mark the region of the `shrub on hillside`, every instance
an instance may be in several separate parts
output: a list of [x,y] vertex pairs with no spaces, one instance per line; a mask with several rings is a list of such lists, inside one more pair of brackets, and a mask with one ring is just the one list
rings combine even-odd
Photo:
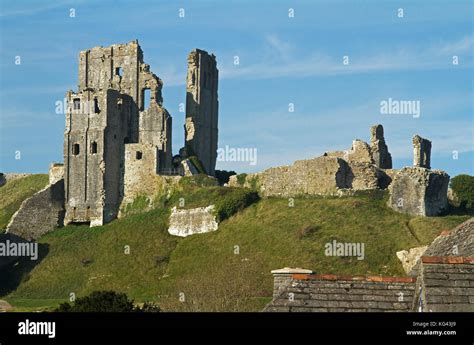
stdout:
[[450,185],[453,191],[460,206],[464,208],[474,208],[474,177],[466,174],[456,176],[450,180]]
[[218,200],[215,204],[215,209],[216,217],[218,222],[222,221],[228,218],[237,212],[245,208],[251,204],[259,200],[258,193],[247,189],[235,189],[232,193],[228,193]]
[[95,291],[87,296],[78,298],[72,303],[67,302],[60,304],[58,308],[54,311],[59,312],[151,312],[157,312],[161,310],[157,305],[147,302],[140,308],[134,306],[133,300],[129,300],[126,294],[122,293],[117,293],[113,291]]
[[238,174],[236,178],[237,178],[237,183],[242,186],[244,185],[247,175],[246,173],[241,173],[243,174]]
[[217,170],[216,169],[215,174],[216,178],[218,179],[219,185],[223,185],[229,182],[229,180],[230,176],[235,175],[236,175],[236,173],[235,171]]

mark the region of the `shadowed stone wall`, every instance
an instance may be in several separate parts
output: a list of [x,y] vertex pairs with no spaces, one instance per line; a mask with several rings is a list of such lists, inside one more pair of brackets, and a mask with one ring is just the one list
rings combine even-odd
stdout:
[[12,217],[7,227],[6,233],[16,235],[28,240],[33,240],[63,225],[64,211],[64,180],[62,179],[49,185],[29,198],[23,201],[19,209]]

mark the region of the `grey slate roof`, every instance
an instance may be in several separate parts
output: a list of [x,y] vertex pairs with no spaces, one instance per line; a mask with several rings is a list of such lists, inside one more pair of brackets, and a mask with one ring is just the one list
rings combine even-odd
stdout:
[[474,217],[473,217],[453,229],[453,230],[444,232],[433,241],[424,253],[424,256],[451,256],[474,257]]
[[415,286],[413,278],[401,278],[361,277],[346,277],[327,275],[293,274],[292,279],[286,287],[280,290],[279,294],[265,307],[264,311],[271,312],[372,312],[395,311],[409,311],[412,306]]
[[417,283],[415,301],[414,310],[432,312],[474,312],[474,258],[450,257],[423,257],[420,272]]

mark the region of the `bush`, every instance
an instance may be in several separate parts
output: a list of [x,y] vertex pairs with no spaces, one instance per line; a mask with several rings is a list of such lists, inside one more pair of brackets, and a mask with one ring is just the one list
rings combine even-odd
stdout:
[[224,185],[224,184],[229,182],[229,180],[230,176],[235,175],[236,175],[236,173],[235,171],[217,170],[216,169],[215,174],[216,178],[218,179],[219,185]]
[[259,200],[258,193],[247,189],[240,189],[236,188],[232,193],[225,195],[215,203],[215,209],[216,217],[218,222],[222,221],[228,218],[237,212],[245,208],[251,204]]
[[450,184],[451,188],[453,191],[458,202],[460,207],[467,208],[474,208],[474,177],[466,174],[455,176],[455,177],[451,179]]
[[142,308],[134,306],[133,300],[129,300],[126,294],[122,293],[117,293],[113,291],[94,291],[88,296],[78,298],[71,304],[68,302],[63,303],[54,311],[59,312],[156,312],[161,311],[159,307],[153,303],[145,302]]
[[238,174],[236,178],[237,178],[237,181],[239,185],[243,186],[245,182],[247,175],[246,173],[241,173],[243,174]]

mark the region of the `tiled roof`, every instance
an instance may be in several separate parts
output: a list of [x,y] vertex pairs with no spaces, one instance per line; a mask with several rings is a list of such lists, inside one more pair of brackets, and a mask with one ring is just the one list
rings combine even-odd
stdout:
[[453,256],[474,257],[474,217],[473,217],[451,230],[442,232],[431,244],[427,249],[423,256]]
[[420,273],[417,283],[416,308],[420,308],[421,311],[446,312],[474,312],[474,257],[469,258],[457,257],[423,257]]
[[291,280],[286,288],[282,289],[272,302],[267,305],[264,311],[273,312],[370,312],[395,311],[409,311],[412,305],[415,283],[415,278],[400,278],[369,276],[346,276],[303,274],[292,274]]

